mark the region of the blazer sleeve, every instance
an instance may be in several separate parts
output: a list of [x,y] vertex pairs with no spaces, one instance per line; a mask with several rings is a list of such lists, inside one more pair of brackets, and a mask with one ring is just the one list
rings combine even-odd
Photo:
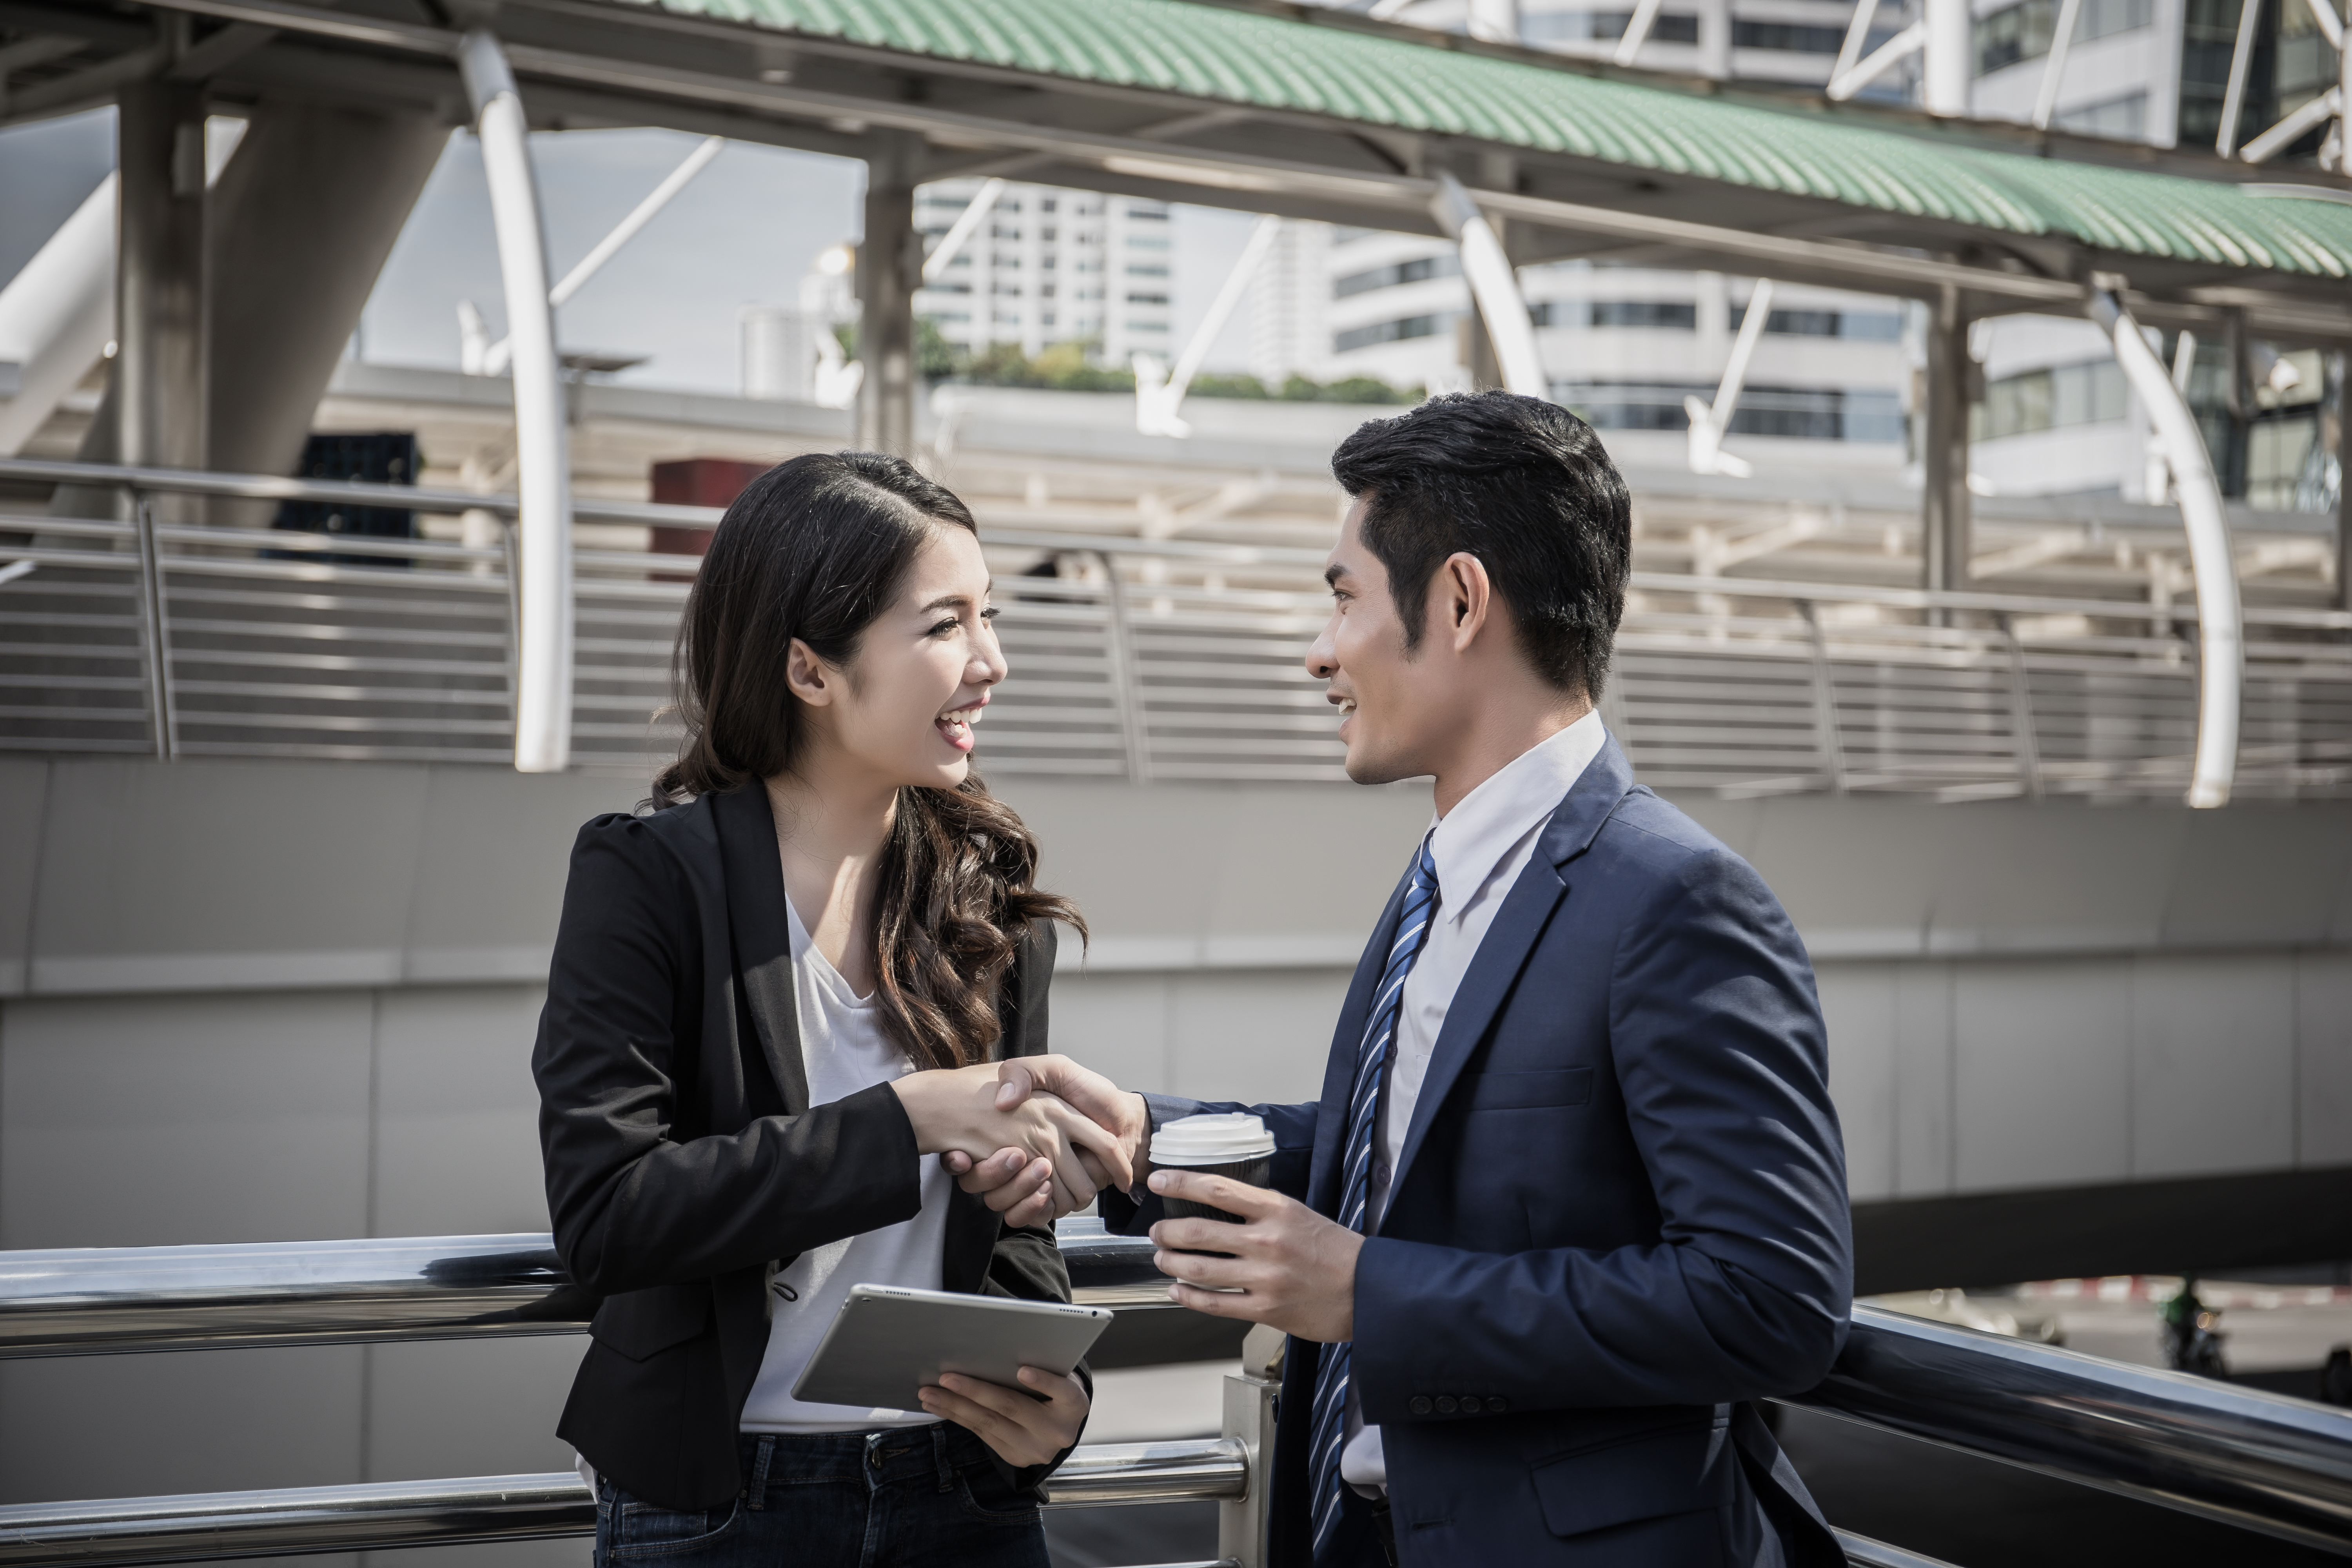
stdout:
[[700,1134],[681,1123],[692,1077],[700,1068],[703,963],[696,903],[683,869],[641,818],[601,817],[584,827],[576,841],[532,1067],[541,1099],[541,1136],[555,1246],[576,1286],[602,1297],[750,1268],[913,1217],[920,1209],[920,1157],[913,1130],[898,1096],[883,1084],[796,1116],[761,1116],[732,1135]]
[[[1304,1203],[1307,1196],[1319,1104],[1255,1104],[1201,1101],[1181,1097],[1145,1093],[1150,1126],[1154,1131],[1170,1121],[1195,1114],[1243,1112],[1259,1117],[1275,1136],[1276,1149],[1270,1170],[1270,1187]],[[1142,1235],[1165,1214],[1160,1197],[1139,1184],[1133,1193],[1102,1192],[1097,1205],[1108,1229],[1121,1235]]]
[[[1024,934],[1000,1012],[1004,1026],[1003,1056],[1039,1055],[1048,1051],[1048,998],[1057,952],[1058,931],[1051,922],[1038,921]],[[1071,1281],[1052,1224],[1019,1228],[1000,1222],[982,1293],[1015,1299],[1066,1302],[1072,1299]],[[1013,1486],[1029,1490],[1040,1486],[1074,1451],[1075,1443],[1041,1465],[1016,1468],[992,1452],[991,1460]],[[1082,1360],[1073,1373],[1091,1397],[1093,1387],[1090,1367]]]
[[1736,856],[1717,848],[1694,851],[1664,870],[1622,929],[1611,977],[1610,1044],[1633,1138],[1647,1170],[1662,1220],[1656,1244],[1491,1254],[1373,1237],[1359,1255],[1352,1373],[1368,1422],[1406,1421],[1414,1394],[1507,1395],[1520,1409],[1714,1404],[1806,1390],[1825,1375],[1845,1336],[1853,1278],[1842,1139],[1827,1090],[1825,1035],[1810,967],[1794,930],[1761,879]]
[[[1049,921],[1037,921],[1023,935],[999,1009],[1003,1030],[1001,1055],[1006,1057],[1040,1055],[1048,1051],[1048,1003],[1058,943],[1057,929]],[[982,1289],[983,1293],[1021,1299],[1067,1302],[1072,1295],[1067,1268],[1059,1252],[1053,1225],[1014,1228],[1000,1222]]]

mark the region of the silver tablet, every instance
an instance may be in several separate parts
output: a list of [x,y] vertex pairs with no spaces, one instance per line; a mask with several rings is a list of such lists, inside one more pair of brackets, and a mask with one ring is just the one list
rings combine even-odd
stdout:
[[949,1370],[1015,1389],[1023,1364],[1067,1374],[1114,1318],[1110,1309],[869,1284],[853,1286],[792,1391],[798,1401],[907,1411],[919,1410],[919,1390]]

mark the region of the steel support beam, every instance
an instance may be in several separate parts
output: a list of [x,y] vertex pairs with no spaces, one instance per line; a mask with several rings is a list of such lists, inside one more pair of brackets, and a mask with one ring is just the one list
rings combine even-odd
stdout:
[[2352,610],[2352,354],[2339,349],[2329,355],[2329,378],[2333,384],[2335,421],[2335,452],[2337,461],[2338,499],[2336,507],[2336,603],[2339,608]]
[[114,458],[133,466],[202,468],[206,458],[205,290],[205,114],[202,88],[196,84],[149,79],[126,84],[119,97],[120,211],[116,315],[118,349],[113,366]]
[[100,360],[107,342],[114,337],[118,197],[115,176],[110,174],[0,293],[0,359],[16,362],[21,378],[17,393],[0,409],[0,458],[16,454]]
[[1925,36],[1923,45],[1924,107],[1933,115],[1966,118],[1970,110],[1970,88],[1973,76],[1973,21],[1969,0],[1924,0]]
[[2216,152],[2224,158],[2231,156],[2236,150],[2252,57],[2257,41],[2263,0],[2242,0],[2216,142]]
[[[449,136],[446,127],[429,119],[267,100],[255,109],[243,139],[212,192],[207,239],[209,422],[206,467],[227,472],[294,472],[314,415],[381,271]],[[247,524],[265,525],[266,512],[254,503],[226,503]]]
[[860,310],[857,354],[865,368],[857,396],[856,440],[862,448],[910,458],[915,447],[915,412],[918,385],[914,293],[921,285],[923,253],[914,217],[915,182],[907,171],[911,150],[896,138],[885,137],[890,145],[881,155],[868,161],[864,211],[864,237],[856,251],[856,282]]
[[[1501,386],[1517,395],[1548,399],[1549,387],[1539,359],[1531,320],[1516,275],[1495,227],[1453,174],[1440,172],[1429,208],[1443,229],[1459,247],[1462,268],[1476,309],[1476,321],[1492,348]],[[1477,332],[1474,332],[1473,355],[1475,363]]]
[[1923,429],[1923,484],[1922,586],[1931,592],[1960,591],[1968,588],[1972,548],[1971,506],[1969,487],[1969,426],[1972,365],[1969,347],[1969,321],[1961,312],[1958,290],[1948,285],[1929,308]]
[[2082,0],[2062,0],[2037,96],[2032,122],[2037,130],[2047,130],[2054,116],[2072,40],[2079,24]]
[[571,743],[573,628],[572,556],[566,404],[558,356],[544,241],[523,110],[510,68],[496,37],[478,29],[464,36],[457,58],[481,143],[499,251],[510,344],[519,488],[515,768],[523,773],[561,772],[568,765]]
[[2168,466],[2188,540],[2198,602],[2199,721],[2192,776],[2186,804],[2198,808],[2219,807],[2229,803],[2238,748],[2243,665],[2242,610],[2221,493],[2202,436],[2186,397],[2119,296],[2120,279],[2095,279],[2091,315],[2110,333],[2118,364],[2152,420]]

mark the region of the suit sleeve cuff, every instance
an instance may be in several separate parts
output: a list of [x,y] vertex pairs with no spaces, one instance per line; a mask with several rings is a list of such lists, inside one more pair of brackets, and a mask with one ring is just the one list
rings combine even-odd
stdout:
[[[1163,1215],[1161,1202],[1139,1182],[1136,1187],[1126,1193],[1106,1190],[1098,1194],[1097,1207],[1107,1229],[1117,1235],[1143,1235]],[[1146,1093],[1141,1096],[1146,1103],[1150,1130],[1155,1132],[1168,1122],[1201,1112],[1202,1102],[1191,1099]]]

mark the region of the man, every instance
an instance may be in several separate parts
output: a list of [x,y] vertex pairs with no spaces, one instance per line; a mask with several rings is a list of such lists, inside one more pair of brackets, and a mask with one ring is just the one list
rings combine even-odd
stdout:
[[[1552,405],[1498,393],[1443,398],[1359,430],[1334,455],[1334,474],[1354,501],[1327,569],[1335,608],[1306,660],[1340,711],[1349,777],[1365,784],[1433,775],[1436,820],[1377,924],[1342,1008],[1319,1103],[1249,1108],[1128,1094],[1058,1057],[1007,1067],[1007,1101],[1033,1087],[1059,1093],[1127,1139],[1139,1173],[1152,1128],[1201,1110],[1253,1110],[1277,1137],[1272,1191],[1183,1171],[1154,1172],[1140,1206],[1106,1193],[1102,1207],[1115,1229],[1147,1223],[1182,1305],[1289,1332],[1274,1468],[1275,1563],[1690,1566],[1843,1563],[1832,1538],[1750,1401],[1817,1384],[1843,1343],[1852,1277],[1841,1137],[1827,1090],[1824,1031],[1805,951],[1774,898],[1746,863],[1633,780],[1595,711],[1622,610],[1631,548],[1628,494],[1590,426]],[[1002,1159],[964,1178],[1003,1209],[1034,1211],[1035,1173]],[[1247,1223],[1160,1219],[1153,1194],[1213,1204]]]

